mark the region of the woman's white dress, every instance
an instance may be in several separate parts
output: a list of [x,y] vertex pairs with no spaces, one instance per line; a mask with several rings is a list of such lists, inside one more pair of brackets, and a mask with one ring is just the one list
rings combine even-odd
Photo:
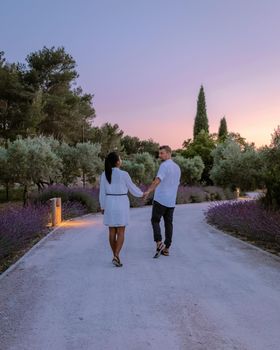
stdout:
[[104,209],[104,217],[103,221],[106,226],[113,227],[126,226],[129,222],[129,214],[130,204],[129,199],[127,195],[129,191],[133,196],[138,197],[142,197],[143,193],[132,181],[130,175],[125,171],[121,170],[118,168],[113,168],[112,173],[112,179],[110,185],[106,178],[104,171],[102,174],[100,180],[100,190],[99,197],[100,205],[101,209]]

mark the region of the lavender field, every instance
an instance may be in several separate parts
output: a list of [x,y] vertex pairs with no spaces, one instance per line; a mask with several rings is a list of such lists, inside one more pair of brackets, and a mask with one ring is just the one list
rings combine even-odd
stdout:
[[239,237],[253,242],[258,245],[273,252],[280,254],[280,211],[265,210],[260,200],[247,200],[243,201],[231,201],[220,203],[214,203],[205,214],[207,222],[222,230],[233,233]]
[[30,246],[31,243],[36,241],[48,232],[47,227],[49,220],[49,209],[47,205],[30,205],[24,208],[17,206],[12,206],[1,210],[0,221],[0,272],[4,270],[9,264],[15,260],[18,254]]
[[49,199],[55,197],[62,197],[62,216],[63,220],[83,215],[89,212],[96,212],[98,209],[98,189],[92,189],[70,188],[61,185],[49,186],[46,190],[39,193],[33,193],[30,198],[28,205],[24,207],[17,203],[12,203],[1,208],[0,223],[0,273],[4,270],[36,242],[49,232],[50,228],[50,204]]

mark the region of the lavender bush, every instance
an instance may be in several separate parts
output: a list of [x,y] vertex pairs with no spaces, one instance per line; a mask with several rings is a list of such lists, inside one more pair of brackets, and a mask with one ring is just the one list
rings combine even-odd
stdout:
[[[177,204],[197,203],[207,201],[221,200],[232,199],[233,197],[233,192],[228,189],[222,189],[221,187],[213,186],[201,187],[203,186],[179,186],[177,196]],[[140,198],[136,198],[130,195],[129,195],[131,207],[139,207],[143,206],[143,202]],[[147,190],[149,186],[147,185],[142,185],[138,187],[140,187],[143,192]],[[147,204],[151,204],[153,197],[152,195],[148,199]]]
[[228,189],[224,189],[220,187],[214,186],[208,186],[204,187],[200,186],[180,186],[178,190],[177,199],[177,204],[196,203],[207,201],[219,200],[232,199],[233,197],[233,192]]
[[98,208],[98,189],[68,188],[64,186],[51,186],[38,194],[33,194],[29,205],[25,207],[20,207],[16,204],[6,207],[0,208],[0,270],[9,265],[7,260],[29,245],[35,240],[43,235],[47,232],[47,226],[51,219],[50,214],[51,211],[49,199],[53,197],[62,197],[62,216],[63,220],[82,215],[88,212],[96,212]]
[[[40,192],[32,195],[31,201],[34,203],[46,203],[50,198],[57,197],[61,197],[62,201],[62,204],[64,207],[66,202],[73,202],[77,203],[73,207],[78,206],[77,202],[81,204],[87,212],[97,212],[99,205],[98,198],[99,194],[99,190],[95,188],[90,189],[77,187],[67,187],[63,185],[53,185]],[[67,205],[69,208],[70,204],[68,203]],[[81,206],[79,209],[78,211],[81,211]]]
[[88,212],[87,207],[82,204],[82,203],[75,201],[67,201],[62,203],[62,219],[65,220],[75,217],[83,215],[87,213]]
[[24,248],[26,244],[40,235],[46,228],[49,218],[49,209],[47,205],[39,205],[37,206],[31,205],[24,208],[12,207],[1,211],[0,220],[0,261],[14,252]]
[[243,201],[234,201],[224,202],[220,204],[215,202],[205,214],[207,222],[225,231],[234,232],[254,240],[267,241],[280,243],[280,211],[268,211],[264,209],[260,201],[247,200]]
[[233,199],[234,197],[233,191],[228,188],[224,188],[216,186],[206,186],[205,188],[204,186],[204,191],[207,192],[207,196],[206,194],[207,200],[213,201],[214,200],[222,200]]
[[202,202],[207,200],[207,197],[205,192],[203,188],[198,186],[179,186],[177,196],[177,204],[196,203]]
[[[99,207],[99,188],[86,189],[78,187],[68,187],[61,185],[52,185],[39,193],[33,194],[32,201],[34,203],[46,203],[50,198],[57,197],[61,197],[63,206],[67,202],[75,202],[72,206],[73,210],[73,218],[75,210],[76,210],[78,214],[88,212],[97,212]],[[209,186],[205,187],[199,186],[179,186],[177,197],[177,204],[196,203],[206,201],[217,200],[232,199],[233,195],[232,191],[215,186]],[[131,207],[140,207],[144,205],[142,198],[137,198],[129,194],[129,196]],[[144,192],[148,189],[149,185],[140,185],[141,190]],[[147,204],[151,204],[153,198],[152,194],[148,199]],[[84,207],[79,206],[78,210],[78,202]],[[70,207],[70,203],[68,203],[66,207]],[[67,214],[64,218],[69,217]],[[76,205],[77,209],[73,209]]]

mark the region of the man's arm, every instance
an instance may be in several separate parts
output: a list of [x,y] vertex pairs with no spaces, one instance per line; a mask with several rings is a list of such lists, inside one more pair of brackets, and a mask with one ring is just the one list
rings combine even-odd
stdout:
[[144,192],[143,198],[146,199],[147,199],[148,195],[153,192],[160,183],[161,181],[159,177],[156,177],[155,179],[150,186],[146,192]]

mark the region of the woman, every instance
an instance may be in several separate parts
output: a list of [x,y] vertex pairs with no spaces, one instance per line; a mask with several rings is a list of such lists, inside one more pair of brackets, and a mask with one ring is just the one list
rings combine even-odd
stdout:
[[125,171],[120,170],[121,162],[119,155],[115,152],[111,152],[105,159],[105,171],[102,173],[100,181],[100,191],[99,196],[101,211],[104,216],[104,224],[109,227],[109,241],[113,254],[113,258],[112,262],[115,266],[120,267],[122,266],[119,256],[124,240],[125,227],[129,224],[129,211],[130,205],[128,195],[128,191],[133,195],[137,197],[142,197],[143,193],[132,181],[128,173]]

